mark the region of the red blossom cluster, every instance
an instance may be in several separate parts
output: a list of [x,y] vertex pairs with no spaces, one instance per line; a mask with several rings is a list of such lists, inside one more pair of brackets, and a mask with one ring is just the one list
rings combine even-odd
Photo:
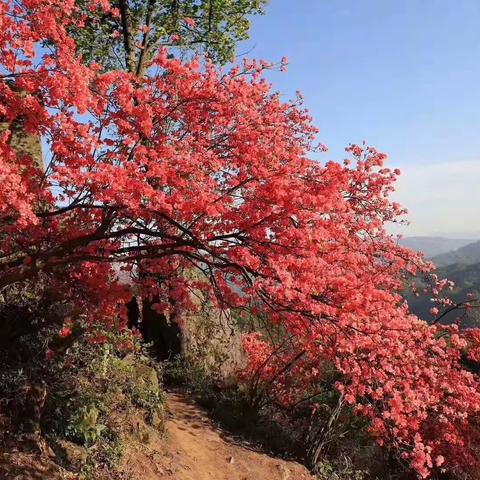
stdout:
[[[0,1],[0,114],[8,123],[21,119],[27,132],[41,135],[48,146],[48,163],[45,173],[10,146],[8,129],[0,138],[0,288],[43,275],[57,282],[59,291],[96,321],[116,317],[128,293],[116,280],[120,269],[134,277],[143,292],[160,295],[159,308],[168,309],[174,299],[177,307],[194,308],[187,293],[201,285],[221,307],[248,308],[280,327],[289,341],[280,349],[255,335],[244,340],[250,361],[246,373],[257,382],[263,381],[284,404],[294,403],[312,389],[328,363],[341,375],[336,387],[357,411],[371,420],[371,431],[381,443],[397,450],[423,478],[439,467],[454,470],[479,467],[474,451],[480,405],[479,377],[463,368],[460,358],[468,350],[471,360],[478,360],[479,332],[461,332],[452,327],[429,326],[410,314],[400,294],[409,276],[432,269],[418,254],[401,247],[385,230],[386,223],[396,221],[405,211],[388,199],[399,171],[384,167],[385,156],[371,147],[352,145],[348,150],[354,161],[321,163],[308,159],[317,132],[300,98],[286,103],[258,73],[269,64],[249,61],[226,72],[198,59],[185,64],[162,51],[153,60],[144,79],[123,71],[104,72],[98,65],[84,65],[68,32],[83,25],[73,0]],[[90,1],[92,10],[110,10],[108,0]],[[193,268],[204,272],[204,283],[183,273]]]

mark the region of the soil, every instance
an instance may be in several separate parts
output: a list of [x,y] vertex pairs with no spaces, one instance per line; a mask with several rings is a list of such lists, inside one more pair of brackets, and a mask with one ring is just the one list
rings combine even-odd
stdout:
[[[165,433],[133,419],[128,429],[130,433],[125,442],[125,452],[117,473],[106,476],[99,472],[98,478],[116,480],[314,480],[305,467],[297,463],[277,458],[255,450],[250,444],[238,441],[217,427],[210,421],[205,412],[182,393],[169,393],[167,405],[168,410]],[[62,468],[58,459],[50,448],[43,443],[31,442],[29,449],[22,444],[9,441],[0,444],[0,480],[45,480],[78,479],[77,475]]]
[[135,450],[129,451],[125,459],[125,464],[131,467],[132,480],[262,480],[309,480],[313,478],[303,466],[294,462],[278,459],[257,451],[250,445],[236,441],[212,424],[203,410],[182,394],[176,393],[168,396],[168,419],[166,425],[166,439],[160,443],[154,442],[148,445],[150,452],[149,472],[142,469],[146,465]]

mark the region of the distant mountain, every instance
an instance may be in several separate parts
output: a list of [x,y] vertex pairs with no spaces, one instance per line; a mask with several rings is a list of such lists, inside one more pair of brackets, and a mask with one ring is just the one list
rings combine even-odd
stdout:
[[455,264],[466,265],[472,265],[480,262],[480,241],[476,241],[478,242],[470,243],[455,250],[449,252],[434,256],[432,260],[438,267],[442,267]]
[[[454,288],[452,292],[446,292],[448,297],[452,299],[455,303],[462,303],[466,301],[469,293],[473,294],[476,299],[480,297],[480,262],[473,264],[454,264],[439,268],[437,273],[440,278],[447,278],[455,283]],[[429,312],[434,305],[430,300],[431,295],[426,294],[418,297],[412,296],[407,297],[407,301],[412,312],[424,320],[429,321],[433,318]],[[467,314],[462,322],[462,327],[480,327],[480,309],[473,309],[467,312],[463,311],[455,311],[445,316],[442,323],[450,323],[463,314]],[[480,241],[475,244],[480,246]]]
[[[453,292],[444,293],[456,303],[465,303],[468,293],[473,294],[476,298],[480,297],[480,241],[470,241],[462,239],[448,239],[441,237],[411,237],[405,239],[401,245],[425,252],[427,257],[437,265],[437,273],[440,278],[447,278],[455,283]],[[434,319],[429,312],[434,305],[430,300],[431,295],[427,295],[416,297],[412,295],[407,297],[410,310],[419,317],[427,321]],[[475,309],[467,312],[463,311],[454,311],[443,318],[441,323],[449,323],[465,313],[462,323],[464,327],[480,326],[480,310]],[[444,251],[440,254],[432,255],[431,252],[440,249],[450,247],[450,251]],[[416,282],[423,283],[418,277]]]
[[[407,237],[398,242],[403,246],[424,253],[427,258],[431,258],[455,250],[459,249],[476,241],[472,239],[456,239],[441,237],[416,236],[414,237]],[[455,264],[455,261],[451,262]]]

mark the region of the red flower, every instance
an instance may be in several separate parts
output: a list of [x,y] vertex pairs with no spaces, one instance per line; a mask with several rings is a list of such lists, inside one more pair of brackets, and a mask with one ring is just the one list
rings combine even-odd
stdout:
[[185,23],[188,27],[193,28],[196,26],[196,22],[193,18],[185,17],[184,20]]
[[72,329],[68,327],[65,326],[60,330],[59,335],[60,337],[64,338],[72,334]]

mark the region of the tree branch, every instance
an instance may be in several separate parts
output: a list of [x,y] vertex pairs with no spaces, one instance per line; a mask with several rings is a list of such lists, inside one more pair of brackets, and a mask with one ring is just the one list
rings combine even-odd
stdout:
[[121,15],[121,20],[124,44],[125,52],[125,58],[127,70],[131,73],[136,73],[136,60],[135,56],[134,43],[135,35],[133,31],[133,25],[132,25],[130,8],[128,4],[128,0],[119,0],[119,7]]

